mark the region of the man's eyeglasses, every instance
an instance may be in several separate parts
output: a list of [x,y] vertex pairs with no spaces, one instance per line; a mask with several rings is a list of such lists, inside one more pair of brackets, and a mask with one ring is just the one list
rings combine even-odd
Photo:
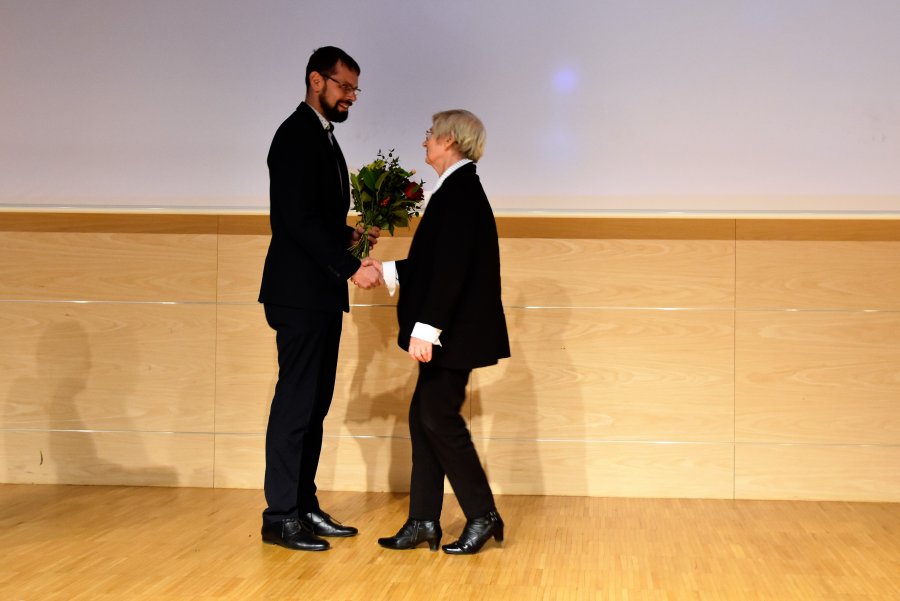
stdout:
[[352,94],[357,96],[361,93],[361,89],[340,81],[334,78],[327,74],[322,73],[321,75],[325,78],[334,82],[342,89],[345,94]]
[[426,130],[425,135],[425,139],[428,140],[432,137],[433,132],[431,128],[430,128]]

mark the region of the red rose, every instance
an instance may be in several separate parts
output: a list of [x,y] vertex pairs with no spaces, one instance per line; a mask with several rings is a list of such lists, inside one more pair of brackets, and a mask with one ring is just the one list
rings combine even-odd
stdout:
[[424,196],[422,189],[418,184],[411,182],[406,185],[404,190],[404,194],[407,199],[416,201],[423,200]]

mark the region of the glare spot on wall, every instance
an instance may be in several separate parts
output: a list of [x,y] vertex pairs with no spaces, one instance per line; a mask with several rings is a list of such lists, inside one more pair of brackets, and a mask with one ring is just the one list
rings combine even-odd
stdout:
[[572,68],[566,67],[561,67],[553,74],[553,86],[555,91],[566,94],[575,91],[579,83],[579,78],[577,73]]

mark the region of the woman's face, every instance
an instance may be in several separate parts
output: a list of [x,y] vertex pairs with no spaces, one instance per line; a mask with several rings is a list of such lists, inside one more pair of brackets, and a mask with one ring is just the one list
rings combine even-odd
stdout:
[[451,137],[438,138],[433,135],[430,127],[426,132],[426,136],[422,146],[426,149],[426,163],[434,167],[442,163],[442,160],[446,158],[448,152],[453,143]]

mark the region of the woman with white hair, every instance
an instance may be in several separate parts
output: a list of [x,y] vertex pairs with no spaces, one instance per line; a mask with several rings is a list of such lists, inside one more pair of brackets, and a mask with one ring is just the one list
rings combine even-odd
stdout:
[[419,374],[409,413],[412,454],[409,518],[395,536],[378,539],[382,546],[392,549],[411,549],[426,541],[432,551],[436,551],[442,536],[440,519],[446,475],[468,521],[458,540],[441,548],[448,554],[476,554],[491,537],[502,543],[505,526],[497,511],[489,484],[461,412],[470,373],[473,368],[491,365],[510,355],[506,322],[502,304],[498,235],[493,213],[476,171],[476,163],[483,154],[486,133],[482,122],[468,110],[451,110],[436,113],[424,143],[427,163],[435,169],[439,179],[415,233],[406,259],[381,265],[387,284],[398,283],[401,291],[397,307],[400,330],[398,343],[419,365]]

